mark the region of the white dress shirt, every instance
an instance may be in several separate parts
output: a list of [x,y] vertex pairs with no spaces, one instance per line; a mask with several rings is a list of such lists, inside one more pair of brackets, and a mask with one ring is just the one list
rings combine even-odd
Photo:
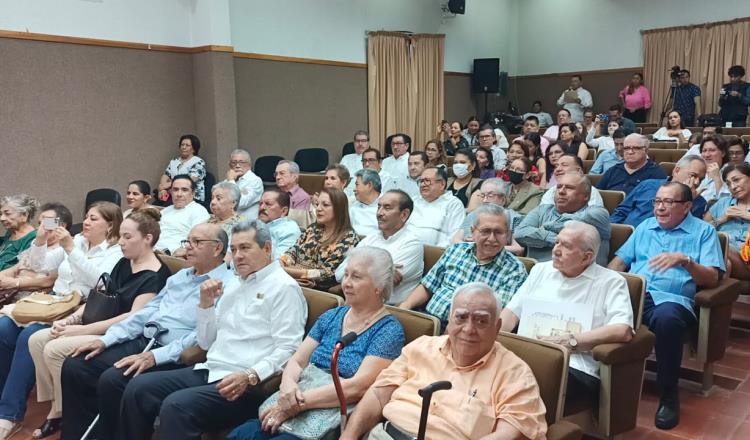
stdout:
[[419,185],[416,179],[412,179],[410,176],[400,180],[400,189],[405,192],[414,200],[420,196],[420,192]]
[[509,142],[503,131],[499,128],[495,128],[494,131],[496,136],[497,142],[495,146],[496,146],[503,150],[507,150],[509,147]]
[[580,87],[574,91],[576,91],[579,99],[580,99],[580,103],[572,102],[565,103],[565,94],[568,89],[563,92],[557,101],[558,106],[561,106],[569,111],[571,115],[571,122],[583,122],[583,113],[585,109],[593,107],[593,100],[590,92],[582,87]]
[[[395,265],[400,265],[399,270],[402,276],[402,281],[398,286],[394,286],[392,294],[387,303],[393,305],[403,302],[420,282],[423,274],[424,266],[423,256],[425,248],[421,242],[407,227],[404,227],[386,240],[380,230],[366,237],[358,243],[356,247],[369,246],[379,248],[388,251]],[[337,282],[342,283],[344,272],[348,262],[348,257],[339,266],[336,270],[335,275]]]
[[349,214],[352,227],[357,234],[361,236],[368,236],[378,232],[379,231],[377,222],[378,198],[376,198],[372,203],[366,204],[358,200],[354,200],[349,207]]
[[400,179],[386,171],[385,169],[381,169],[379,175],[381,182],[381,194],[382,194],[392,189],[400,189],[401,184],[400,183]]
[[178,209],[171,205],[161,211],[160,229],[161,229],[160,237],[154,249],[167,249],[172,253],[181,246],[180,242],[186,239],[191,229],[198,224],[205,223],[211,217],[203,206],[193,200],[183,208]]
[[[506,152],[497,145],[493,145],[490,150],[492,154],[493,158],[494,168],[496,170],[503,170],[506,168],[507,158]],[[507,139],[506,142],[507,145]]]
[[[629,292],[625,278],[617,272],[595,264],[590,265],[582,274],[574,278],[568,278],[553,267],[553,261],[548,261],[534,266],[526,280],[510,301],[507,306],[517,317],[521,317],[524,299],[528,297],[547,301],[571,304],[588,304],[593,306],[592,329],[615,324],[623,324],[633,328],[633,315]],[[590,353],[571,352],[570,357],[570,367],[595,377],[599,378],[599,365]],[[530,338],[536,335],[522,335]]]
[[408,177],[408,162],[410,154],[408,152],[398,157],[400,158],[395,158],[395,156],[390,156],[384,159],[382,163],[382,169],[392,176],[398,179],[402,179]]
[[351,179],[344,191],[349,197],[353,196],[353,192],[355,183],[355,173],[363,168],[362,159],[362,154],[351,153],[346,155],[341,158],[340,164],[344,166],[348,169]]
[[[591,189],[591,194],[587,206],[591,206],[604,207],[603,200],[598,189],[592,186]],[[540,202],[540,205],[547,204],[554,204],[554,197],[556,189],[557,188],[553,187],[546,190]]]
[[245,173],[235,182],[239,187],[241,194],[240,200],[236,210],[238,214],[248,220],[255,220],[258,215],[260,199],[264,190],[262,179],[250,170]]
[[77,234],[73,239],[73,250],[68,255],[62,247],[58,246],[48,251],[46,243],[38,247],[32,242],[29,252],[29,264],[32,270],[39,272],[57,272],[58,276],[53,286],[53,291],[58,294],[69,294],[76,290],[85,298],[96,284],[101,274],[105,272],[109,273],[123,256],[119,244],[110,245],[106,240],[96,246],[89,248],[89,241],[81,234]]
[[245,279],[236,276],[228,282],[215,307],[204,309],[197,307],[197,340],[200,347],[208,350],[206,362],[195,365],[196,370],[209,369],[207,383],[213,383],[230,374],[252,368],[261,381],[280,371],[297,349],[304,335],[307,316],[307,303],[297,282],[285,272],[276,260]]
[[461,201],[448,192],[432,202],[428,202],[420,196],[414,200],[414,211],[411,215],[408,222],[409,228],[420,240],[424,244],[442,247],[447,247],[451,242],[452,235],[461,227],[465,218],[465,209]]

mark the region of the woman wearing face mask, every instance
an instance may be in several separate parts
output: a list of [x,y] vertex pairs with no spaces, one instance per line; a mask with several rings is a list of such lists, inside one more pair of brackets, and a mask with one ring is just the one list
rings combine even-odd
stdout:
[[511,188],[507,198],[509,203],[506,207],[520,214],[525,215],[538,206],[545,191],[541,188],[533,184],[529,181],[530,175],[531,163],[528,158],[522,156],[511,161],[507,171]]
[[477,173],[477,163],[475,155],[469,148],[457,150],[452,168],[455,177],[449,178],[446,190],[449,191],[463,203],[464,207],[466,207],[471,196],[471,194],[481,186],[482,180],[476,177]]
[[477,147],[475,154],[479,171],[479,179],[486,179],[491,178],[496,176],[496,171],[494,167],[494,161],[492,156],[492,152],[488,149],[484,147]]
[[532,133],[525,134],[524,138],[527,142],[526,145],[528,149],[528,155],[526,156],[532,164],[532,170],[530,176],[533,183],[541,187],[546,187],[546,163],[541,146],[542,137],[537,133]]
[[612,136],[616,130],[620,128],[619,122],[615,121],[610,121],[606,124],[607,130],[607,134],[602,134],[602,127],[603,123],[598,115],[595,120],[595,131],[587,132],[586,143],[591,146],[598,149],[599,152],[615,149],[615,144]]

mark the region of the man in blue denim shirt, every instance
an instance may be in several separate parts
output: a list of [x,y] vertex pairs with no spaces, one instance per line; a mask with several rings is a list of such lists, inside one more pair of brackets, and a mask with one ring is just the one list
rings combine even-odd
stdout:
[[610,269],[638,274],[646,278],[647,291],[643,311],[643,322],[656,335],[657,383],[661,396],[655,418],[655,426],[660,429],[671,429],[679,424],[679,406],[678,383],[684,335],[697,326],[693,298],[699,286],[709,288],[717,286],[721,276],[726,269],[717,233],[713,226],[689,214],[692,204],[692,192],[688,186],[675,182],[669,182],[660,187],[654,200],[654,217],[647,219],[640,224],[625,244],[617,251],[616,256],[609,265]]
[[[192,267],[181,270],[169,278],[161,292],[140,310],[119,323],[112,325],[101,338],[81,346],[64,362],[62,370],[63,399],[65,403],[61,439],[79,439],[95,416],[99,412],[98,438],[115,439],[118,422],[122,393],[131,378],[145,371],[154,371],[178,368],[179,356],[184,349],[197,344],[196,317],[200,284],[207,279],[218,279],[226,282],[234,276],[223,261],[228,243],[228,236],[218,225],[202,224],[193,227],[184,243],[187,253],[187,261]],[[150,321],[155,321],[169,331],[160,337],[151,351],[142,352],[149,340],[144,334],[144,325]]]

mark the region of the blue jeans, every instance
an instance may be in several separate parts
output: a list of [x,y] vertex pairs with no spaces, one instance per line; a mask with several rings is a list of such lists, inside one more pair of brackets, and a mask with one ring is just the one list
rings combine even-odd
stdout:
[[24,418],[28,396],[35,383],[35,370],[33,361],[30,355],[28,344],[29,337],[34,333],[49,326],[45,324],[32,324],[27,327],[19,327],[8,316],[2,316],[0,320],[0,388],[2,392],[0,399],[0,419],[20,422]]
[[228,440],[299,440],[299,438],[293,435],[285,433],[277,433],[276,436],[262,430],[260,421],[258,419],[254,419],[248,421],[234,429],[227,437]]

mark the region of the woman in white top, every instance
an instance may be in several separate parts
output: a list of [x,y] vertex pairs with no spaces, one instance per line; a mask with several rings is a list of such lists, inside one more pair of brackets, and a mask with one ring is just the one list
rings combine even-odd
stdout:
[[595,130],[589,131],[587,133],[586,141],[587,145],[597,148],[599,152],[603,151],[616,149],[612,136],[615,131],[621,127],[618,121],[609,121],[607,124],[607,133],[603,135],[601,132],[602,122],[598,115],[595,120]]
[[141,180],[136,180],[129,183],[126,195],[126,202],[129,209],[123,212],[123,218],[127,218],[132,212],[151,207],[150,202],[152,198],[151,193],[151,188],[148,182]]
[[[29,264],[35,272],[57,271],[58,275],[53,288],[56,294],[69,294],[77,290],[85,297],[95,285],[102,272],[110,272],[122,256],[118,241],[122,214],[119,206],[109,202],[95,202],[89,209],[84,220],[82,233],[73,238],[64,226],[48,231],[41,226],[29,251]],[[50,323],[32,323],[21,325],[8,316],[1,316],[0,321],[0,359],[4,359],[0,373],[2,392],[0,399],[0,439],[6,439],[16,432],[25,415],[26,401],[35,381],[35,371],[28,345],[29,338],[38,331],[49,327]],[[59,246],[53,249],[48,248],[48,235],[56,235]]]
[[656,132],[654,133],[653,138],[656,141],[675,141],[681,144],[687,143],[691,136],[691,130],[686,129],[680,115],[677,111],[672,110],[668,113],[667,122],[667,126],[661,128]]
[[162,203],[169,201],[169,191],[172,179],[177,175],[188,174],[196,184],[195,194],[194,199],[200,203],[205,200],[205,194],[204,181],[206,174],[206,165],[204,160],[198,156],[200,148],[200,141],[198,137],[191,134],[181,136],[179,146],[179,156],[171,160],[162,176],[158,187],[159,191],[158,196]]

